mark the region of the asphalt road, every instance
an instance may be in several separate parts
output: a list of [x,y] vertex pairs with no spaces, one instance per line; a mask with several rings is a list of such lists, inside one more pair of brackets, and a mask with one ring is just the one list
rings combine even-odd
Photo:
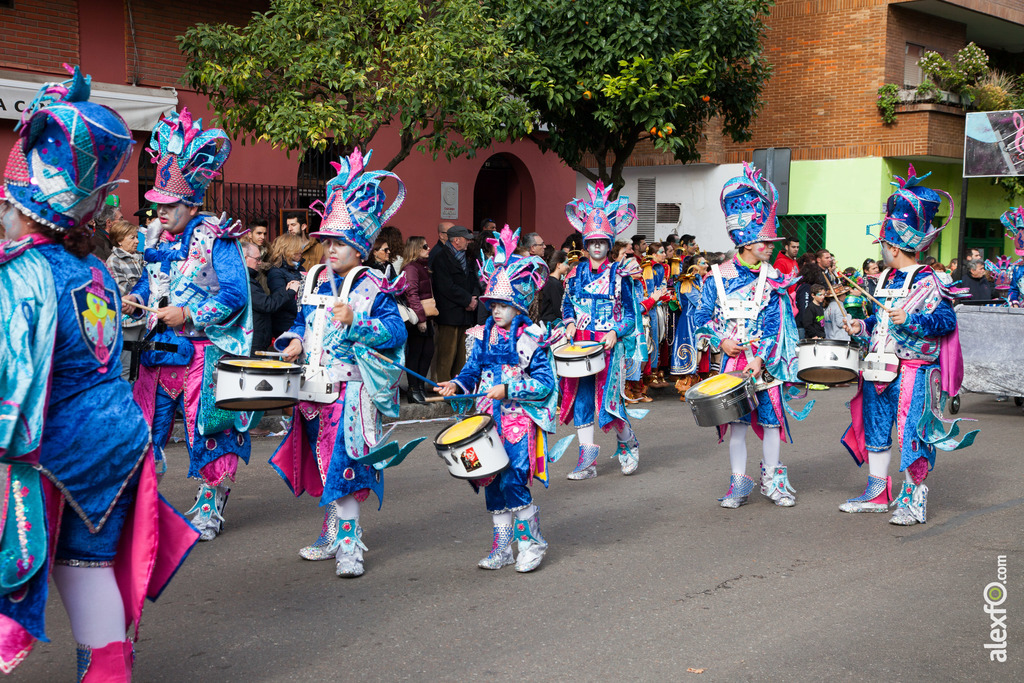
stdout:
[[[1024,428],[1022,409],[985,395],[966,395],[960,416],[979,419],[982,435],[968,451],[941,455],[931,478],[927,525],[892,527],[884,514],[840,514],[837,505],[862,491],[866,478],[839,444],[852,388],[813,394],[819,402],[806,422],[791,424],[796,444],[782,449],[799,502],[791,509],[777,508],[759,494],[737,511],[717,506],[728,484],[728,451],[670,395],[661,395],[637,427],[643,453],[637,474],[624,478],[610,459],[615,437],[603,435],[599,478],[573,483],[563,477],[575,464],[574,448],[553,468],[550,489],[534,488],[550,552],[538,572],[520,576],[510,567],[491,573],[475,566],[490,548],[490,522],[482,497],[448,475],[427,442],[387,476],[384,509],[364,504],[367,574],[355,581],[335,578],[332,562],[303,562],[295,551],[316,537],[321,517],[312,499],[295,499],[266,462],[279,438],[257,439],[250,466],[242,470],[227,508],[228,526],[220,539],[197,546],[159,602],[148,605],[137,650],[136,681],[478,680],[867,680],[1022,680],[1024,568],[1021,444]],[[74,680],[74,643],[55,590],[48,615],[52,643],[40,643],[13,680]],[[989,661],[990,617],[983,611],[985,586],[997,578],[997,556],[1005,556],[1009,661]],[[173,448],[163,492],[181,511],[190,507],[196,486],[187,480],[184,448]],[[402,427],[401,439],[437,434],[439,424]],[[748,473],[755,474],[760,448],[751,434]]]

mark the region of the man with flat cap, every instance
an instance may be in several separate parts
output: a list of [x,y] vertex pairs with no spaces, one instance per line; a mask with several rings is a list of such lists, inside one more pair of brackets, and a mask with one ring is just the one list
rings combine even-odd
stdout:
[[476,264],[470,262],[465,251],[473,234],[464,226],[456,225],[447,229],[447,242],[438,252],[433,262],[432,277],[433,290],[438,310],[436,320],[437,330],[435,338],[436,379],[439,383],[448,381],[460,372],[466,360],[465,333],[467,329],[476,324],[477,297],[473,295],[476,281]]

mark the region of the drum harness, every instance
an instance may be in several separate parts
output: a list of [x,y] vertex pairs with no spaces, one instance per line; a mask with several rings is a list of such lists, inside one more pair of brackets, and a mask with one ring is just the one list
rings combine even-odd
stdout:
[[[340,382],[332,379],[329,368],[321,364],[323,352],[323,340],[327,325],[332,315],[330,311],[338,300],[347,301],[355,281],[361,274],[369,269],[363,266],[355,267],[346,274],[341,290],[337,294],[323,295],[315,293],[320,275],[328,265],[318,264],[311,269],[307,275],[300,304],[317,306],[313,316],[313,333],[306,355],[309,361],[304,364],[299,399],[321,403],[332,403],[340,397]],[[359,372],[357,367],[353,365],[348,367],[356,378]],[[334,274],[329,272],[333,288]]]
[[888,351],[890,317],[887,309],[892,308],[898,300],[908,297],[915,276],[922,266],[915,266],[907,274],[902,286],[898,288],[885,287],[891,269],[887,269],[880,274],[878,281],[882,285],[874,291],[874,297],[884,301],[885,308],[878,312],[878,321],[872,336],[881,338],[881,351],[871,349],[860,364],[863,380],[888,384],[897,378],[901,359],[893,352]]
[[[768,264],[762,264],[755,287],[753,299],[737,298],[728,298],[719,265],[710,266],[715,283],[719,303],[726,319],[732,321],[739,321],[737,326],[740,339],[735,341],[742,345],[750,344],[748,324],[752,321],[756,321],[763,307],[761,303],[767,283],[768,273]],[[756,386],[757,392],[782,384],[782,380],[777,380],[763,367],[761,377]],[[752,351],[747,347],[745,351],[748,363],[753,359]]]

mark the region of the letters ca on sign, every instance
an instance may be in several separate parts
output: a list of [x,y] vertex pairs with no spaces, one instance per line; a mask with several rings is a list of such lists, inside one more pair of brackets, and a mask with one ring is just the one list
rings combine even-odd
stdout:
[[24,111],[26,104],[25,100],[21,99],[11,101],[0,98],[0,111],[8,111],[12,109],[16,112],[20,113]]

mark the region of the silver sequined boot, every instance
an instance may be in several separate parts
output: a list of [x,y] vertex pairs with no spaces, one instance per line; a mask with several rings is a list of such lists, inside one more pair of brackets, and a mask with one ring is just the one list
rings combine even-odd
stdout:
[[767,471],[762,461],[760,465],[761,475],[761,493],[772,500],[778,506],[791,507],[796,505],[795,491],[788,481],[787,467],[781,463],[770,471]]
[[597,469],[595,464],[601,447],[595,444],[580,444],[580,453],[578,463],[575,469],[568,474],[567,478],[571,480],[582,480],[592,478],[597,476]]
[[200,486],[196,496],[195,505],[184,515],[195,514],[190,521],[195,528],[200,532],[200,541],[211,541],[222,532],[224,523],[223,511],[231,488],[224,485],[211,486],[204,481]]
[[367,550],[361,539],[364,531],[358,524],[358,518],[354,519],[338,519],[338,526],[336,565],[336,573],[339,577],[350,578],[361,576],[364,572],[363,551]]
[[895,525],[908,526],[920,523],[926,523],[926,508],[928,488],[922,483],[917,485],[904,481],[901,491],[896,500],[897,508],[888,522]]
[[889,508],[891,499],[891,477],[876,477],[869,475],[867,487],[862,495],[848,500],[839,506],[840,511],[850,513],[887,512]]
[[518,546],[518,555],[515,568],[517,572],[526,573],[534,570],[539,566],[548,548],[548,544],[541,534],[539,527],[539,508],[535,506],[533,515],[526,519],[516,519],[514,523],[515,529],[514,533]]
[[494,524],[493,529],[493,540],[491,552],[477,564],[481,569],[496,570],[513,563],[514,559],[511,545],[513,538],[513,528],[511,524]]
[[311,545],[301,548],[298,554],[304,559],[314,561],[331,559],[335,558],[338,546],[337,542],[339,527],[339,519],[336,506],[332,504],[327,504],[322,529],[317,539]]
[[724,497],[718,499],[721,503],[721,507],[733,509],[737,508],[747,503],[749,495],[755,485],[754,480],[745,474],[737,474],[733,473],[730,478],[730,486]]
[[639,444],[635,434],[627,441],[618,441],[616,455],[619,459],[622,475],[629,475],[635,472],[638,466],[639,458]]

